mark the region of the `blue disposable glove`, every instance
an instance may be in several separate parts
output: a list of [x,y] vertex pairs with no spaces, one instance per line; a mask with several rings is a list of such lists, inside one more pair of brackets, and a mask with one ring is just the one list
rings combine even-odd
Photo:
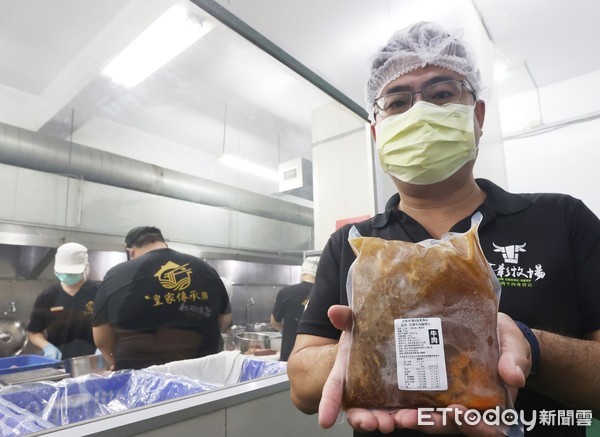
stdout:
[[51,343],[46,344],[43,348],[44,357],[52,359],[61,360],[62,356],[62,354],[60,350],[55,346]]

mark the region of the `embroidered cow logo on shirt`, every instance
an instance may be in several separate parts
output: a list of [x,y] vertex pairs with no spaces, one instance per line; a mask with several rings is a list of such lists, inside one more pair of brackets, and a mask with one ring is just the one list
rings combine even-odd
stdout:
[[494,248],[494,252],[499,252],[503,255],[504,262],[514,264],[518,264],[518,258],[520,252],[526,252],[525,248],[526,244],[505,246],[503,247],[499,246],[492,242]]
[[502,287],[508,287],[531,288],[535,282],[544,278],[546,274],[541,264],[528,265],[519,261],[519,254],[526,253],[526,243],[503,246],[499,246],[492,242],[495,252],[499,252],[502,256],[503,262],[499,264],[490,263],[491,266]]

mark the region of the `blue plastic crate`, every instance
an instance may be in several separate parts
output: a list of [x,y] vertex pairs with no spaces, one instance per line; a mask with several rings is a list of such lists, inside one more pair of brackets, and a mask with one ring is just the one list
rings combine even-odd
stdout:
[[104,416],[116,412],[127,410],[198,393],[215,388],[215,385],[203,383],[182,377],[143,370],[124,370],[102,376],[94,375],[65,379],[56,383],[41,382],[8,387],[0,393],[1,398],[57,426],[69,424]]
[[19,356],[0,358],[0,375],[8,374],[18,372],[26,371],[43,368],[57,367],[63,362],[58,360],[47,358],[37,355],[19,355]]

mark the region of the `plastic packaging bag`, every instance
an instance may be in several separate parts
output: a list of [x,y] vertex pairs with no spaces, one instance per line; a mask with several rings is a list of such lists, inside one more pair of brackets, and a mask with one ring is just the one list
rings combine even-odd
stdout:
[[26,435],[50,429],[54,427],[54,425],[20,408],[15,405],[0,398],[0,436],[5,437],[13,437]]
[[482,411],[496,407],[507,408],[511,402],[508,391],[497,370],[499,348],[496,329],[500,286],[480,247],[477,230],[482,217],[479,212],[473,217],[471,229],[464,234],[448,233],[440,240],[428,240],[417,243],[358,237],[348,239],[357,256],[348,277],[349,300],[353,309],[354,323],[349,347],[343,404],[345,408],[357,407],[395,410],[401,408],[444,407],[454,403]]
[[6,401],[40,418],[57,426],[69,424],[92,419],[110,414],[206,391],[219,387],[214,385],[197,381],[184,377],[148,371],[143,370],[122,370],[101,376],[92,374],[73,378],[67,378],[57,382],[43,381],[5,387],[0,392],[0,399]]

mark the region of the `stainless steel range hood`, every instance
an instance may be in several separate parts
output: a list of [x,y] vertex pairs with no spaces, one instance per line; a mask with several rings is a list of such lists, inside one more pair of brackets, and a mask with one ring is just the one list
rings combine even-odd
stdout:
[[313,226],[313,209],[307,207],[190,175],[71,142],[43,134],[0,123],[0,162],[7,164],[50,173],[74,176],[93,182],[218,207],[225,208],[253,215],[309,226]]

